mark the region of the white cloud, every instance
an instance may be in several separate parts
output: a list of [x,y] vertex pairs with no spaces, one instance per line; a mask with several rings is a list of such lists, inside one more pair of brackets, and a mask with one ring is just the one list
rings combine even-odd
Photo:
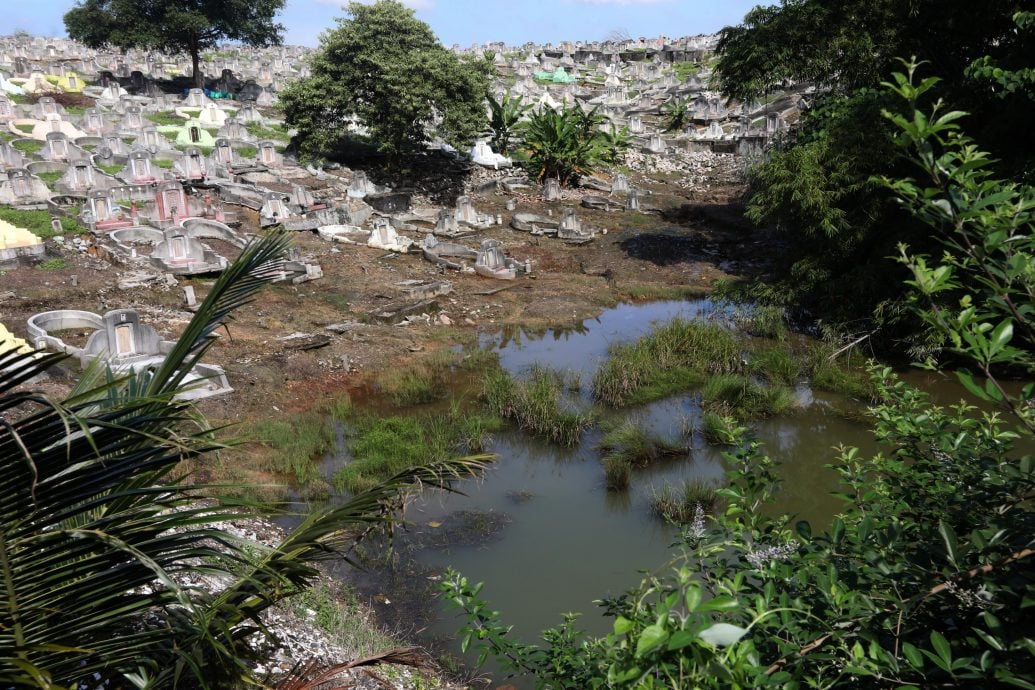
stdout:
[[649,5],[665,3],[671,0],[572,0],[579,4],[608,5]]

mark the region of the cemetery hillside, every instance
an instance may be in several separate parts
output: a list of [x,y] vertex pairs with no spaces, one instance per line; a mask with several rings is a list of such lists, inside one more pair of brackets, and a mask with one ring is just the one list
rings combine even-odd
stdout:
[[1035,11],[1024,3],[911,0],[775,0],[759,6],[531,0],[520,8],[470,0],[327,2],[323,0],[65,0],[14,9],[0,44],[0,688],[304,688],[534,690],[1035,688],[1035,94]]

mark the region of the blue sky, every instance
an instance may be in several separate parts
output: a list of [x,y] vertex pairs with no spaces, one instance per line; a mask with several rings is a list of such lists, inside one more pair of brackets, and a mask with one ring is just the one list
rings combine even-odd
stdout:
[[[431,26],[445,45],[502,40],[514,45],[528,41],[549,42],[601,39],[614,30],[623,30],[633,37],[665,35],[672,37],[713,32],[728,24],[737,23],[753,5],[769,3],[765,0],[403,0],[417,10],[417,15]],[[332,18],[343,15],[341,0],[289,0],[280,20],[287,28],[286,43],[316,45],[320,32],[335,25]],[[74,0],[0,0],[5,9],[4,24],[10,32],[18,28],[41,35],[63,35],[62,15],[74,4]]]

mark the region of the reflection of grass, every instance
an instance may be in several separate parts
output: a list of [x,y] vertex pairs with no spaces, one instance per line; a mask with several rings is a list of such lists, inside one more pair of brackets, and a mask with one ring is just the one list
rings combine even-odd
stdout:
[[735,335],[730,331],[714,324],[704,322],[675,320],[663,326],[657,327],[648,335],[632,344],[611,347],[610,357],[598,370],[593,385],[595,397],[603,403],[615,407],[661,399],[671,394],[691,389],[699,385],[706,375],[732,372],[739,366],[741,350]]
[[488,374],[485,380],[483,396],[491,411],[501,417],[515,420],[521,428],[534,434],[544,436],[554,442],[567,446],[575,446],[590,421],[588,416],[571,409],[563,400],[565,377],[558,372],[536,365],[531,369],[527,380],[517,381],[506,372],[498,369]]
[[[51,225],[52,218],[49,212],[44,210],[21,210],[10,208],[0,207],[0,219],[18,227],[28,230],[42,239],[53,237],[55,233]],[[87,229],[74,220],[66,217],[60,217],[63,234],[76,235],[86,233]]]
[[666,484],[661,491],[652,491],[649,501],[652,511],[658,516],[668,521],[684,524],[692,523],[696,511],[699,505],[705,513],[713,512],[718,500],[715,487],[707,482],[696,480],[685,480],[678,489]]

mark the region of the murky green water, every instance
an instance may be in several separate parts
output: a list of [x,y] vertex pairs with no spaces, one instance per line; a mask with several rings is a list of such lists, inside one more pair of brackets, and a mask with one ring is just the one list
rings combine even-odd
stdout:
[[[640,570],[661,568],[671,556],[670,546],[677,534],[649,512],[648,499],[653,489],[688,478],[719,481],[725,476],[721,450],[695,436],[687,456],[664,460],[647,469],[634,472],[630,490],[619,494],[606,491],[598,446],[600,431],[590,430],[576,449],[563,449],[516,432],[499,433],[488,447],[499,459],[481,480],[466,482],[459,487],[466,495],[425,494],[407,513],[419,533],[448,528],[459,510],[505,514],[509,520],[492,538],[469,545],[419,546],[410,552],[425,579],[450,566],[487,585],[483,594],[520,639],[535,641],[540,630],[559,623],[562,612],[583,611],[583,626],[593,632],[604,632],[606,624],[592,600],[621,592],[640,581]],[[792,513],[822,526],[838,509],[838,502],[829,495],[837,480],[833,472],[823,467],[835,458],[837,444],[856,445],[866,454],[876,449],[867,426],[844,419],[835,410],[845,401],[800,389],[801,410],[753,425],[756,434],[770,454],[782,464],[783,487],[775,510]],[[535,363],[580,374],[585,404],[593,375],[612,343],[635,340],[660,322],[706,316],[712,306],[706,301],[621,305],[573,329],[534,334],[514,330],[484,338],[481,345],[497,350],[502,366],[518,376]],[[696,425],[702,412],[695,396],[681,396],[614,414],[631,416],[656,435],[679,441],[687,424]],[[436,600],[431,605],[432,616],[423,635],[444,640],[459,654],[456,631],[461,622]],[[405,596],[374,572],[366,589],[384,594],[380,612],[390,618],[394,609],[406,618]],[[924,380],[925,387],[941,388],[937,380]]]

